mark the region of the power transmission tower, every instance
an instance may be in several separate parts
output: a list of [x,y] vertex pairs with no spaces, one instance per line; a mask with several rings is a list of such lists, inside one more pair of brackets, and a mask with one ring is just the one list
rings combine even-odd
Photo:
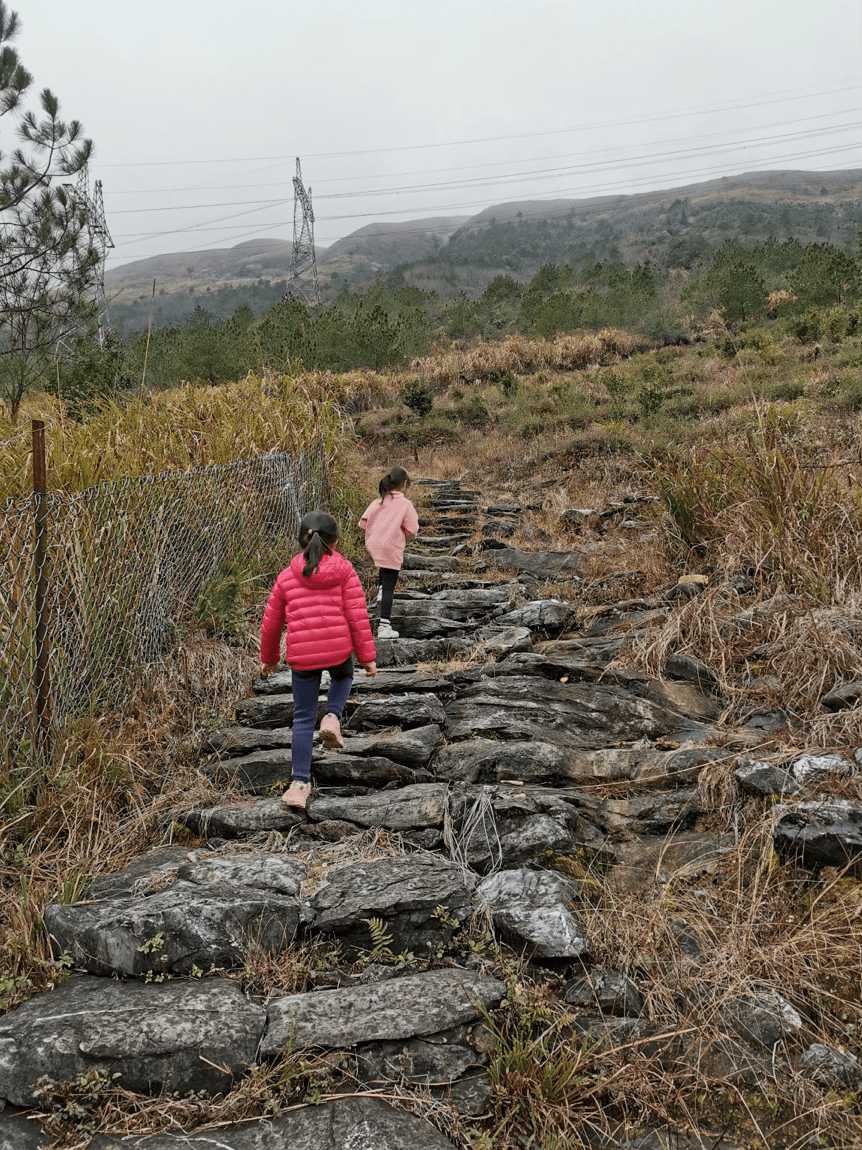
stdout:
[[[74,186],[70,184],[64,185],[73,195],[75,204],[85,212],[86,225],[90,247],[97,255],[97,263],[93,270],[92,298],[96,308],[97,336],[99,346],[103,348],[110,327],[105,289],[105,267],[107,250],[115,246],[107,226],[101,180],[96,181],[91,196],[89,188],[89,169],[86,163],[79,173]],[[55,354],[57,359],[68,356],[71,352],[76,336],[84,333],[80,328],[69,331],[58,343]]]
[[95,275],[94,298],[97,309],[98,339],[100,347],[104,347],[106,335],[110,328],[107,299],[105,292],[105,267],[107,250],[115,247],[107,225],[105,214],[101,180],[96,180],[93,195],[89,202],[88,221],[91,243],[97,253],[99,260]]
[[288,284],[284,299],[300,299],[311,306],[319,305],[320,297],[314,243],[314,216],[311,198],[311,188],[306,189],[303,184],[299,156],[296,162],[296,174],[293,179],[294,193],[294,233]]

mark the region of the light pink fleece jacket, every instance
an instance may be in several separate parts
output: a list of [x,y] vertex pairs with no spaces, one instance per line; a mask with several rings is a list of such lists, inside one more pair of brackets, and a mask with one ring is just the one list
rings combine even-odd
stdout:
[[388,492],[382,502],[378,497],[366,509],[359,521],[359,526],[365,533],[365,545],[377,568],[401,569],[406,539],[414,537],[418,532],[418,515],[412,503],[401,491]]

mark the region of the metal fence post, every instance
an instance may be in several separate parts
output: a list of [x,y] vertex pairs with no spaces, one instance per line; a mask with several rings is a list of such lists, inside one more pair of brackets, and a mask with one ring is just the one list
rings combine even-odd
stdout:
[[35,692],[36,735],[43,760],[50,760],[52,748],[50,720],[50,689],[48,595],[47,480],[45,436],[45,425],[43,421],[34,419],[31,424],[32,440],[34,525],[34,543],[33,554],[35,579],[33,605],[35,619],[33,676]]

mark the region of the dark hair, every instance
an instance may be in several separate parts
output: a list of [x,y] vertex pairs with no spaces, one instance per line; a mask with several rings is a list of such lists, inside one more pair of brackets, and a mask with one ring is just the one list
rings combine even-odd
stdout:
[[411,483],[410,477],[405,469],[399,466],[392,466],[381,480],[378,488],[382,504],[386,495],[392,491],[406,486],[409,487]]
[[302,574],[307,577],[317,570],[323,555],[332,553],[332,546],[339,537],[338,523],[331,515],[317,510],[304,515],[299,527],[298,538],[299,544],[306,561]]

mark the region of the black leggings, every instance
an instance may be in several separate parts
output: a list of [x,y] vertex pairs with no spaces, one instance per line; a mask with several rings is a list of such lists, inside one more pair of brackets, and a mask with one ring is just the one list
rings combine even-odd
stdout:
[[382,588],[382,594],[380,610],[380,619],[390,619],[390,614],[392,607],[395,589],[399,573],[397,569],[380,568],[378,572],[379,582]]

